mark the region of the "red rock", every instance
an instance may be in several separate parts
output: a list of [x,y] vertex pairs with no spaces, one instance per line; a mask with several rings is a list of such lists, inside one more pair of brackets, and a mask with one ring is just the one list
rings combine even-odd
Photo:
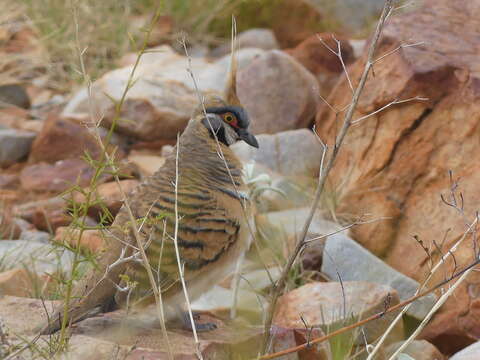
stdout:
[[[329,50],[327,46],[336,51],[338,46],[331,33],[321,33],[310,36],[293,49],[284,50],[305,67],[309,71],[316,76],[320,84],[320,91],[322,96],[327,97],[336,81],[343,71],[341,63],[338,57]],[[341,42],[341,51],[343,60],[346,66],[353,62],[354,58],[353,49],[346,38],[336,36],[337,40]],[[322,39],[325,45],[318,39]]]
[[[357,215],[368,213],[377,216],[388,216],[392,219],[353,228],[354,238],[374,253],[386,257],[388,264],[421,283],[429,271],[430,260],[411,235],[417,235],[427,248],[434,249],[433,239],[439,244],[451,228],[443,248],[445,253],[465,230],[465,219],[441,201],[440,194],[448,194],[450,186],[448,171],[452,170],[455,178],[460,178],[460,188],[465,197],[464,212],[469,222],[474,218],[480,201],[478,187],[480,176],[477,164],[480,160],[478,133],[480,122],[480,80],[478,76],[478,55],[480,51],[480,3],[468,1],[427,0],[419,10],[391,18],[376,53],[376,59],[401,45],[425,40],[425,45],[402,48],[375,64],[375,76],[369,76],[354,119],[358,118],[379,109],[395,99],[407,99],[415,96],[428,97],[428,102],[411,102],[391,107],[353,127],[347,138],[330,179],[333,188],[342,183],[342,204],[336,211]],[[444,306],[425,330],[429,340],[443,351],[451,353],[479,337],[480,320],[474,307],[476,294],[465,290],[480,283],[480,274],[476,273],[470,276]],[[322,104],[316,119],[317,129],[324,140],[331,144],[338,129],[337,117]],[[341,108],[350,102],[350,89],[344,76],[332,92],[329,101],[335,108]],[[454,253],[458,269],[472,261],[471,239]],[[350,77],[356,84],[363,68],[366,52],[363,57],[350,67]],[[444,279],[444,272],[440,271],[432,283]],[[438,252],[433,251],[433,260],[438,259]]]
[[54,163],[57,161],[70,158],[79,158],[84,156],[86,151],[93,158],[98,158],[101,152],[100,147],[94,137],[89,132],[86,127],[67,119],[60,118],[57,114],[50,114],[45,124],[33,143],[29,159],[31,163],[45,162]]
[[56,197],[54,198],[17,205],[13,208],[13,214],[35,225],[37,229],[50,232],[53,231],[60,226],[65,226],[71,223],[71,217],[66,212],[67,204],[65,200]]
[[21,184],[23,189],[31,191],[47,191],[59,193],[75,186],[85,186],[89,184],[91,178],[94,174],[94,169],[82,159],[75,159],[60,160],[53,164],[41,163],[30,165],[24,168],[20,175]]
[[[276,326],[272,326],[272,341],[268,353],[273,353],[288,349],[305,344],[309,340],[320,337],[325,335],[323,331],[319,328],[311,329],[313,330],[302,328],[284,328]],[[298,352],[288,355],[288,359],[309,360],[329,360],[332,358],[330,344],[327,340],[326,342],[314,344]]]

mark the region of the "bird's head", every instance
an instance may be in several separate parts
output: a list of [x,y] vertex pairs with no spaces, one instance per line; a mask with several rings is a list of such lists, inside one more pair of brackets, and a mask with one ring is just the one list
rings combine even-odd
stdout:
[[[258,140],[248,130],[250,123],[248,115],[246,111],[243,107],[235,105],[228,105],[220,97],[208,97],[204,102],[204,106],[201,105],[195,110],[194,117],[200,120],[210,133],[213,138],[217,137],[218,141],[223,143],[228,146],[233,144],[238,141],[242,140],[254,147],[259,148]],[[204,108],[206,113],[205,117]]]

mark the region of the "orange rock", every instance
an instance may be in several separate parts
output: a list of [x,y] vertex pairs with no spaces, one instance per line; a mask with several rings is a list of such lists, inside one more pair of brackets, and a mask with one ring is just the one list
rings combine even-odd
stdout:
[[[429,269],[430,259],[411,235],[417,235],[428,249],[435,249],[434,239],[438,245],[446,238],[442,252],[446,252],[465,230],[465,219],[450,207],[442,203],[440,194],[447,195],[450,187],[448,171],[452,170],[455,178],[460,178],[460,188],[464,195],[464,214],[472,222],[480,200],[478,163],[480,159],[478,131],[480,124],[480,80],[478,76],[478,56],[480,49],[480,3],[468,1],[428,0],[418,10],[392,18],[386,27],[376,53],[376,58],[393,51],[401,44],[423,41],[429,44],[402,48],[375,64],[375,76],[371,75],[367,81],[354,119],[364,116],[394,101],[418,96],[430,98],[428,102],[415,101],[393,106],[353,126],[346,139],[330,178],[333,188],[341,184],[343,200],[337,210],[337,215],[344,213],[358,215],[389,216],[390,220],[352,228],[354,238],[371,251],[386,258],[387,264],[422,283]],[[477,340],[480,326],[480,317],[474,316],[472,306],[477,295],[464,289],[480,282],[480,274],[476,273],[471,275],[457,291],[461,296],[451,298],[425,331],[430,335],[428,339],[442,351],[453,352],[465,344]],[[331,145],[339,128],[338,117],[322,104],[316,118],[316,125],[321,137]],[[327,100],[339,110],[352,101],[347,78],[342,77]],[[464,266],[473,260],[472,243],[470,239],[454,253],[457,267]],[[354,83],[358,82],[366,56],[366,50],[362,57],[350,67],[350,77]],[[446,273],[442,270],[434,281],[442,280]],[[433,250],[434,260],[438,258],[438,251]],[[452,266],[447,264],[445,271],[451,272]],[[462,319],[469,318],[468,326]]]
[[55,236],[53,240],[59,243],[66,243],[70,246],[74,248],[79,244],[81,250],[87,250],[93,252],[97,252],[101,250],[104,246],[104,241],[103,236],[101,232],[97,230],[84,230],[81,235],[80,241],[79,242],[80,230],[78,229],[73,229],[70,227],[59,227],[56,231]]
[[156,172],[165,162],[165,158],[160,156],[141,152],[137,151],[133,151],[128,155],[128,160],[138,168],[140,172],[143,176],[149,176]]
[[[119,188],[119,184],[115,182],[110,182],[101,184],[97,187],[95,197],[91,200],[97,202],[93,207],[97,215],[102,209],[102,205],[107,207],[114,217],[119,210],[123,203],[122,195]],[[122,180],[119,182],[122,189],[125,194],[130,193],[139,183],[139,181],[132,179],[127,180]],[[86,202],[86,197],[81,193],[76,192],[74,195],[74,200],[77,202]],[[101,201],[101,205],[97,203]]]
[[[289,328],[302,328],[304,320],[309,326],[323,328],[327,327],[334,328],[355,319],[360,320],[383,311],[387,303],[391,306],[400,303],[397,291],[385,285],[356,281],[347,281],[342,283],[336,282],[315,282],[309,283],[287,293],[280,297],[275,310],[274,325]],[[371,342],[383,334],[397,314],[391,313],[366,325],[365,330],[367,341]],[[402,337],[402,324],[401,321],[389,337],[389,341],[399,341]],[[364,338],[358,338],[359,344],[363,344]]]
[[17,268],[6,271],[0,273],[0,292],[1,296],[6,295],[24,297],[31,297],[33,294],[33,286],[34,278],[36,275],[28,272],[22,268]]

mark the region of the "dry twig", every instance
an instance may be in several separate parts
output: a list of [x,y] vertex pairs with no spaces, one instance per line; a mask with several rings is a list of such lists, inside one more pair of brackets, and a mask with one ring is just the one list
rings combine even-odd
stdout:
[[337,137],[336,137],[332,152],[325,168],[319,175],[319,181],[310,211],[294,250],[287,263],[284,267],[279,281],[273,287],[270,307],[265,324],[265,336],[262,349],[262,355],[267,352],[270,339],[270,330],[277,301],[285,286],[288,275],[298,255],[304,247],[307,234],[314,215],[318,206],[328,175],[334,164],[341,146],[348,131],[352,123],[353,115],[370,71],[372,69],[374,56],[380,36],[386,20],[392,9],[392,4],[393,0],[386,0],[384,7],[369,48],[365,66],[358,85],[353,93],[352,101],[345,115],[343,124]]

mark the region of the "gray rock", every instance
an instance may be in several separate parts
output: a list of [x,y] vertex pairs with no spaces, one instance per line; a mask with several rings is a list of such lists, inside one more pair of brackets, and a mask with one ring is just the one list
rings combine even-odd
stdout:
[[[338,279],[337,271],[344,281],[368,281],[388,285],[397,290],[401,301],[405,300],[414,295],[419,286],[418,282],[402,274],[386,264],[356,242],[344,234],[335,234],[328,238],[325,247],[322,268],[322,272],[334,280]],[[407,312],[408,315],[420,320],[424,318],[437,299],[433,293],[414,302]]]
[[315,77],[290,55],[278,50],[272,50],[266,52],[238,73],[237,82],[237,91],[239,99],[250,115],[252,131],[256,134],[269,133],[276,133],[282,131],[306,127],[312,122],[319,100],[319,86]]
[[5,166],[10,165],[21,159],[26,156],[29,152],[33,141],[36,135],[35,133],[13,129],[0,129],[0,166]]
[[458,352],[451,357],[450,356],[450,360],[476,360],[480,359],[480,341],[477,342],[465,348],[459,352]]
[[23,240],[31,242],[37,242],[47,244],[49,243],[51,237],[52,237],[49,233],[41,231],[33,230],[35,231],[29,230],[23,230],[20,235],[19,240]]
[[[301,208],[258,214],[256,217],[257,240],[265,244],[262,254],[264,261],[273,257],[280,258],[287,258],[293,251],[306,219],[310,210],[310,207]],[[317,238],[319,236],[334,232],[340,230],[340,225],[324,219],[317,212],[312,221],[307,235],[307,239]],[[319,263],[321,259],[313,253],[318,249],[317,244],[323,245],[321,240],[315,240],[308,245],[301,254],[302,261],[312,255],[316,258],[315,262]]]
[[11,105],[26,109],[30,108],[31,103],[28,94],[23,86],[18,84],[8,84],[0,86],[0,107],[8,106]]
[[73,253],[63,248],[47,244],[25,240],[2,240],[0,243],[0,260],[2,267],[9,269],[15,267],[24,266],[30,270],[39,274],[46,273],[53,273],[57,271],[61,271],[66,272],[71,266],[73,258]]
[[286,131],[271,135],[266,134],[256,136],[260,146],[258,150],[240,141],[231,147],[236,155],[242,160],[246,162],[253,161],[279,174],[290,177],[317,177],[319,172],[323,148],[322,147],[311,130],[307,129],[294,130]]
[[[260,226],[264,224],[274,226],[284,233],[286,237],[292,237],[301,231],[310,210],[307,206],[302,208],[266,213],[258,216],[258,221]],[[337,231],[342,227],[339,224],[323,219],[317,211],[309,228],[309,233],[326,234]]]
[[[425,340],[414,340],[401,352],[407,355],[416,360],[443,360],[444,358],[443,354],[432,344]],[[395,343],[387,347],[386,351],[389,357],[403,344],[403,340],[402,342]]]
[[[210,91],[222,92],[226,88],[230,67],[231,55],[226,55],[219,59],[209,66],[204,67],[203,69],[195,74],[200,90],[205,92]],[[256,59],[263,55],[266,51],[256,48],[245,48],[240,50],[236,53],[237,63],[237,71],[240,72],[249,65]]]
[[[237,37],[237,44],[240,49],[247,48],[255,48],[265,50],[269,50],[278,49],[279,45],[273,31],[269,29],[255,28],[241,32]],[[231,49],[231,44],[227,43],[219,46],[211,51],[211,55],[214,57],[218,57],[230,53]]]

